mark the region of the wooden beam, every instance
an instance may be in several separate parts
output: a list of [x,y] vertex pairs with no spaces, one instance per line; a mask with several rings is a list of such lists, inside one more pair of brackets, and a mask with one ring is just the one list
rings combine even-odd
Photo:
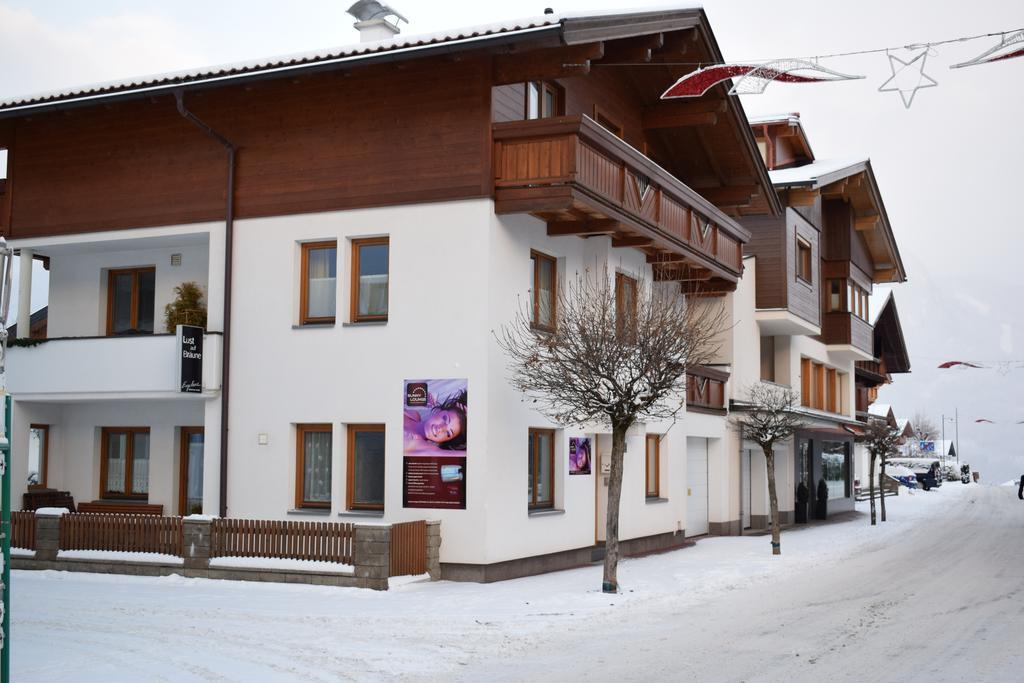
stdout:
[[736,289],[736,283],[720,278],[714,278],[706,282],[681,282],[680,285],[681,292],[685,295],[697,298],[710,297],[720,297]]
[[822,196],[830,198],[840,197],[846,194],[849,181],[849,177],[821,188],[821,192]]
[[595,60],[594,63],[610,63],[614,64],[629,63],[646,63],[651,61],[653,51],[660,49],[664,43],[664,38],[662,32],[653,34],[606,42],[604,56],[599,60]]
[[671,252],[660,252],[653,254],[648,254],[646,258],[647,263],[652,264],[682,264],[689,263],[690,261],[689,257],[679,253]]
[[589,74],[591,60],[600,59],[604,54],[604,44],[600,42],[557,48],[540,50],[523,54],[498,55],[494,59],[494,85],[500,85]]
[[789,206],[797,207],[798,206],[812,206],[815,202],[819,195],[819,191],[797,188],[791,188],[788,192],[787,202]]
[[654,240],[651,238],[639,236],[627,236],[623,237],[613,237],[612,242],[612,247],[641,247],[653,245]]
[[660,282],[669,281],[688,282],[693,283],[710,281],[713,276],[711,271],[703,268],[688,266],[664,266],[654,265],[652,269],[654,280]]
[[617,231],[618,222],[613,220],[596,220],[574,221],[552,221],[547,224],[547,232],[549,236],[579,235],[584,236],[590,235],[613,234]]
[[879,222],[880,216],[877,214],[869,214],[861,216],[856,216],[854,220],[854,228],[858,231],[870,231],[875,229]]
[[750,185],[744,185],[740,186],[732,186],[701,188],[693,188],[709,201],[716,205],[742,206],[751,204],[752,198],[758,193],[759,187]]
[[726,102],[722,99],[709,98],[694,101],[666,102],[655,104],[644,108],[642,114],[642,125],[645,130],[654,130],[668,128],[709,125],[715,125],[718,119],[718,115],[726,111]]

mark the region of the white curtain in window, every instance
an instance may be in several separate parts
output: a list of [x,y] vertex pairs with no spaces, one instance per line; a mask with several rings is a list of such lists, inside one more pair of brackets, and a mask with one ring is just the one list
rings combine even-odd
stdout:
[[187,502],[190,512],[196,507],[201,510],[203,491],[203,475],[204,443],[202,435],[191,435],[188,448],[187,487]]
[[106,490],[115,493],[125,493],[125,481],[127,442],[127,434],[109,434],[107,457],[107,475]]
[[359,276],[359,315],[386,315],[388,311],[388,273],[364,275]]
[[134,433],[133,438],[132,479],[132,493],[137,494],[148,494],[149,466],[149,433]]
[[331,317],[335,315],[336,307],[336,249],[311,249],[308,254],[308,284],[307,313],[308,317]]
[[304,499],[309,502],[331,502],[331,442],[332,434],[328,432],[305,432],[304,437]]

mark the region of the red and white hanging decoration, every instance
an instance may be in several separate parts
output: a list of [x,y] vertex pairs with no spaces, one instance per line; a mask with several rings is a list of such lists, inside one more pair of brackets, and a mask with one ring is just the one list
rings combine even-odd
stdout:
[[999,44],[971,59],[951,66],[950,68],[954,69],[1006,60],[1024,56],[1024,30],[1001,35]]
[[701,68],[679,79],[661,95],[661,99],[700,97],[718,83],[731,79],[736,79],[728,94],[732,95],[749,94],[761,94],[772,82],[795,83],[816,83],[862,79],[864,76],[844,74],[821,66],[815,62],[799,59],[782,59],[758,64],[724,64]]

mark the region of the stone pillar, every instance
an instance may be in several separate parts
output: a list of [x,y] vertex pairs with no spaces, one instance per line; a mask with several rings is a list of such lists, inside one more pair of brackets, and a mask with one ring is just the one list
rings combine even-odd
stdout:
[[360,581],[360,586],[377,590],[387,590],[390,570],[390,541],[391,531],[390,526],[376,525],[356,525],[353,552],[355,568],[355,575]]
[[20,339],[28,339],[31,335],[30,323],[31,309],[31,296],[33,261],[33,250],[21,248],[20,252],[19,271],[19,291],[16,336]]
[[183,567],[187,570],[205,570],[209,569],[211,532],[212,521],[208,516],[194,515],[183,518]]
[[426,521],[426,557],[427,571],[432,581],[441,579],[440,557],[441,533],[441,521]]
[[59,533],[61,516],[69,510],[58,508],[40,508],[35,515],[35,526],[36,546],[35,559],[43,561],[56,561],[59,548]]

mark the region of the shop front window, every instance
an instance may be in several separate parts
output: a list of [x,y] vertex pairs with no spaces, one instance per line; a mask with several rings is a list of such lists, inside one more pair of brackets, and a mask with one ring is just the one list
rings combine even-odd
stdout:
[[841,499],[849,496],[849,458],[847,442],[823,441],[822,446],[821,458],[822,462],[822,475],[828,488],[829,499]]

